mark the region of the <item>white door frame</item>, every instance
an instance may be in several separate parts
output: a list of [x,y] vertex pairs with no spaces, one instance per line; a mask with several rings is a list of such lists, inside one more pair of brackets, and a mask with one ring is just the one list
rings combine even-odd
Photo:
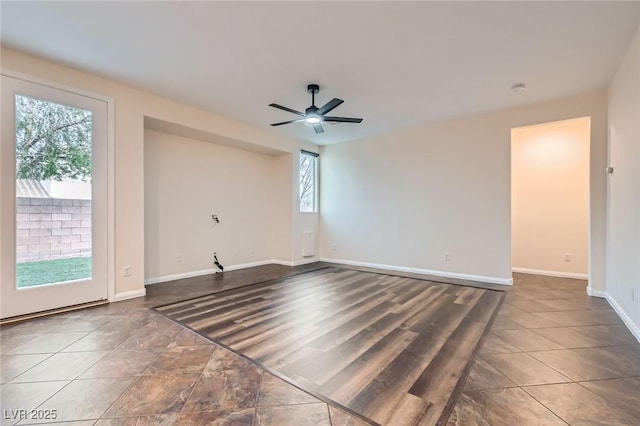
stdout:
[[0,75],[24,81],[30,83],[36,84],[105,102],[107,105],[107,277],[107,299],[113,302],[116,294],[115,289],[115,102],[113,98],[75,87],[62,84],[5,68],[0,68]]
[[[510,246],[510,264],[512,275],[512,285],[513,283],[513,272],[564,278],[568,278],[586,280],[587,284],[586,291],[589,296],[603,297],[598,290],[593,291],[591,286],[592,282],[592,224],[592,193],[591,180],[593,172],[592,163],[593,152],[592,145],[594,131],[593,130],[593,114],[579,114],[575,117],[555,119],[510,127],[509,146],[509,163],[510,167],[509,190],[509,204],[510,220],[509,224]],[[587,184],[588,188],[587,201],[587,270],[586,277],[582,274],[566,273],[533,269],[513,268],[513,199],[512,195],[513,139],[513,129],[545,125],[567,121],[581,119],[583,118],[589,118],[589,138],[587,142],[588,158],[588,167]]]

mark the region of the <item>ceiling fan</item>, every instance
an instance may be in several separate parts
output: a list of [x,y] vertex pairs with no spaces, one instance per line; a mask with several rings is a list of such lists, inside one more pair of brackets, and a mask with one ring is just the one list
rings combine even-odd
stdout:
[[345,101],[335,98],[319,108],[315,106],[315,96],[319,91],[319,85],[315,84],[309,84],[306,91],[312,95],[312,105],[306,109],[304,113],[292,109],[273,103],[269,104],[269,106],[293,113],[303,117],[299,119],[275,123],[270,126],[278,126],[298,122],[305,122],[313,126],[315,133],[323,133],[324,130],[321,124],[324,122],[361,123],[364,119],[360,118],[353,118],[345,117],[327,116],[326,114],[334,109]]

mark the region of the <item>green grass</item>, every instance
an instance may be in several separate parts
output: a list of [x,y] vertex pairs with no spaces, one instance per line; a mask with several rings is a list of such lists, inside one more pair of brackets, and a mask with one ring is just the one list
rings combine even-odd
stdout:
[[78,257],[72,258],[43,261],[17,263],[17,288],[22,288],[60,282],[90,278],[92,269],[91,257]]

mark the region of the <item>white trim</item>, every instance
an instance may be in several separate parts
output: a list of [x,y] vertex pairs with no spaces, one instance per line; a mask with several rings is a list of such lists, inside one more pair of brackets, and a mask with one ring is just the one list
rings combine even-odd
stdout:
[[325,258],[321,257],[319,261],[356,266],[369,267],[373,268],[426,275],[430,275],[440,277],[466,280],[504,285],[513,285],[513,278],[504,278],[467,274],[444,271],[432,270],[392,265],[381,264],[348,260]]
[[[207,269],[168,275],[152,278],[145,279],[145,285],[151,285],[175,280],[195,277],[214,274],[218,270],[214,268]],[[269,260],[226,266],[224,270],[225,272],[270,264],[275,263],[275,261]]]
[[587,294],[588,295],[593,297],[606,298],[608,297],[607,291],[594,289],[592,287],[588,286],[586,290]]
[[115,294],[112,300],[109,301],[113,302],[117,302],[126,300],[139,297],[143,297],[146,296],[146,290],[147,289],[143,288],[142,289],[124,292]]
[[116,300],[115,287],[115,115],[114,98],[57,82],[4,68],[0,68],[0,75],[12,79],[23,84],[38,86],[45,90],[58,92],[89,100],[94,103],[103,103],[106,108],[106,161],[105,170],[106,178],[104,182],[106,189],[106,205],[104,211],[106,215],[104,228],[106,236],[104,258],[106,269],[104,273],[104,281],[100,283],[100,300]]
[[107,103],[107,221],[107,300],[116,301],[117,296],[115,286],[115,174],[115,101],[113,97],[106,96],[72,86],[70,86],[31,75],[0,67],[0,74],[5,76],[67,92]]
[[232,271],[237,270],[254,267],[266,265],[273,263],[273,261],[269,259],[270,260],[265,260],[247,263],[228,266],[225,267],[225,271]]
[[188,278],[196,277],[206,275],[214,274],[217,270],[213,268],[208,269],[168,275],[153,278],[149,278],[144,281],[145,285],[151,285],[171,281]]
[[520,273],[540,275],[547,276],[564,278],[581,279],[588,280],[588,274],[577,273],[554,271],[542,270],[534,269],[513,267],[512,270],[513,272]]
[[319,262],[320,260],[317,256],[312,258],[295,261],[291,261],[279,260],[275,259],[271,260],[271,263],[286,266],[298,266],[312,263]]
[[298,266],[312,263],[320,261],[318,257],[314,257],[312,258],[306,258],[302,260],[293,260],[295,261],[291,262],[291,266]]
[[96,100],[108,102],[113,102],[114,99],[94,92],[63,84],[49,80],[37,77],[24,73],[5,68],[0,68],[0,74],[9,77],[28,82],[37,84],[59,90],[68,92],[72,94],[79,95],[95,99]]
[[587,287],[587,294],[594,297],[605,298],[609,304],[626,326],[636,339],[640,342],[640,327],[633,322],[619,304],[615,300],[607,291],[594,289],[590,287]]
[[606,293],[606,299],[610,305],[618,315],[625,324],[630,331],[640,343],[640,329],[629,317],[622,308],[615,300],[610,294]]
[[108,130],[107,153],[107,229],[107,295],[108,301],[115,297],[115,275],[116,268],[115,255],[115,102],[113,98],[105,98],[108,110],[107,125]]

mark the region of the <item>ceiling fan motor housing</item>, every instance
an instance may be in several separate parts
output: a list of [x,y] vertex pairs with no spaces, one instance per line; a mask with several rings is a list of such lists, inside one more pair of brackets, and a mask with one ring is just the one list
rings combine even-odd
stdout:
[[343,103],[344,101],[338,98],[334,98],[319,108],[315,106],[315,96],[319,91],[319,84],[308,84],[306,91],[312,95],[312,105],[305,109],[305,113],[273,103],[268,106],[276,108],[301,116],[303,118],[276,123],[272,123],[271,126],[277,126],[299,122],[305,122],[311,125],[316,133],[323,133],[324,131],[321,124],[326,122],[333,123],[358,123],[362,122],[362,118],[339,117],[329,116],[325,115]]

